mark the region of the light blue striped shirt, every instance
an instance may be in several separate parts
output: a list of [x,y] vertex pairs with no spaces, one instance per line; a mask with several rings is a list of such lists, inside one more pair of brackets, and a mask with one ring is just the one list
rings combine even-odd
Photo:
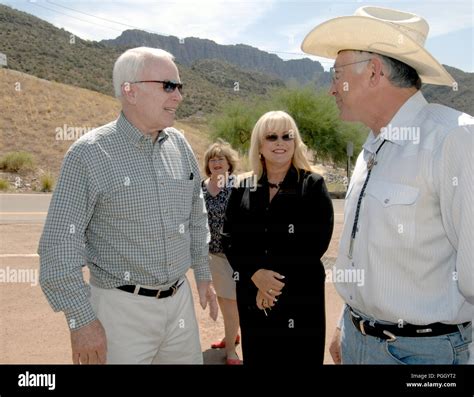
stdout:
[[[358,229],[354,242],[353,259],[348,254],[358,197],[367,175],[367,162],[385,138],[380,134],[376,137],[370,133],[357,160],[346,198],[344,227],[335,268],[341,271],[341,282],[336,283],[337,290],[346,303],[374,319],[397,323],[401,320],[407,323],[423,325],[438,322],[457,324],[473,320],[474,316],[474,138],[474,119],[470,116],[444,106],[428,103],[419,91],[405,103],[387,126],[386,142],[379,152],[361,204]],[[363,274],[363,286],[342,277],[352,271]]]

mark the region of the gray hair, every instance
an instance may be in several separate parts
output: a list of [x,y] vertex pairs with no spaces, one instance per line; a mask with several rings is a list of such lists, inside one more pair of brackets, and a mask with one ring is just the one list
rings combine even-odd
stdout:
[[[401,88],[409,88],[414,87],[419,90],[421,87],[421,79],[415,69],[408,65],[402,62],[390,57],[370,52],[354,50],[353,52],[358,60],[362,60],[366,56],[379,58],[382,63],[385,67],[385,75],[390,82],[395,86]],[[363,70],[364,64],[353,64],[356,73],[360,74]]]
[[114,65],[113,72],[113,84],[116,98],[118,98],[122,96],[121,89],[122,85],[126,82],[132,82],[140,79],[140,75],[145,66],[146,60],[157,59],[161,59],[174,61],[174,56],[170,53],[164,50],[150,47],[136,47],[128,50],[118,57]]

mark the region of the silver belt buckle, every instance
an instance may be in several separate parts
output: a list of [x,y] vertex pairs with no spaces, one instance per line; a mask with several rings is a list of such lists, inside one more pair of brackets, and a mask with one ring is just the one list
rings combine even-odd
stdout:
[[433,332],[431,328],[426,328],[424,329],[420,329],[416,330],[416,333],[421,334],[425,333],[429,333]]
[[383,330],[383,333],[391,338],[386,341],[388,342],[392,342],[398,339],[397,338],[393,333],[392,333],[386,330]]

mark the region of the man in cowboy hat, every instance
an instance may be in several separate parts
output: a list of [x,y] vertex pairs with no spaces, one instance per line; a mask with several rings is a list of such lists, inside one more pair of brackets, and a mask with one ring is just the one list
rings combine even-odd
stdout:
[[341,237],[336,268],[346,272],[364,270],[365,283],[336,283],[336,288],[346,303],[339,326],[334,335],[330,350],[335,363],[360,364],[461,364],[469,362],[469,348],[472,344],[472,320],[474,316],[474,213],[473,206],[474,166],[473,153],[474,121],[471,116],[444,106],[427,103],[420,89],[422,82],[456,87],[453,78],[423,47],[430,26],[423,18],[410,13],[378,7],[362,7],[352,16],[336,18],[319,25],[307,35],[302,44],[303,52],[335,59],[330,93],[335,97],[342,120],[362,122],[371,129],[356,164],[346,197],[344,229]]

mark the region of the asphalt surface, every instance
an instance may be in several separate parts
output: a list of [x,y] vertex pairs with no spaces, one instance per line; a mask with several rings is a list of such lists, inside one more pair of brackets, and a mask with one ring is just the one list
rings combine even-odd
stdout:
[[[52,195],[50,194],[0,194],[0,224],[44,223],[45,220]],[[343,212],[344,200],[338,199],[333,200],[336,222],[342,222],[343,218]]]
[[[0,324],[0,364],[66,364],[71,362],[70,351],[69,333],[62,313],[54,313],[37,283],[39,267],[39,258],[36,252],[40,236],[43,228],[52,194],[0,194],[0,269],[12,271],[27,271],[33,278],[25,282],[0,282]],[[191,269],[187,274],[193,293],[205,364],[225,364],[225,351],[210,349],[210,344],[223,338],[223,322],[220,313],[217,322],[211,320],[207,311],[202,310],[198,303],[197,291]],[[325,363],[330,365],[332,361],[328,351],[328,346],[342,307],[342,301],[329,281],[326,285],[326,315],[327,329]],[[327,267],[331,267],[335,257],[343,220],[343,210],[344,200],[333,200],[335,212],[335,227],[332,241],[324,261]],[[84,276],[87,281],[89,275],[86,269]],[[242,357],[240,345],[236,351]],[[304,349],[304,342],[300,347]]]

